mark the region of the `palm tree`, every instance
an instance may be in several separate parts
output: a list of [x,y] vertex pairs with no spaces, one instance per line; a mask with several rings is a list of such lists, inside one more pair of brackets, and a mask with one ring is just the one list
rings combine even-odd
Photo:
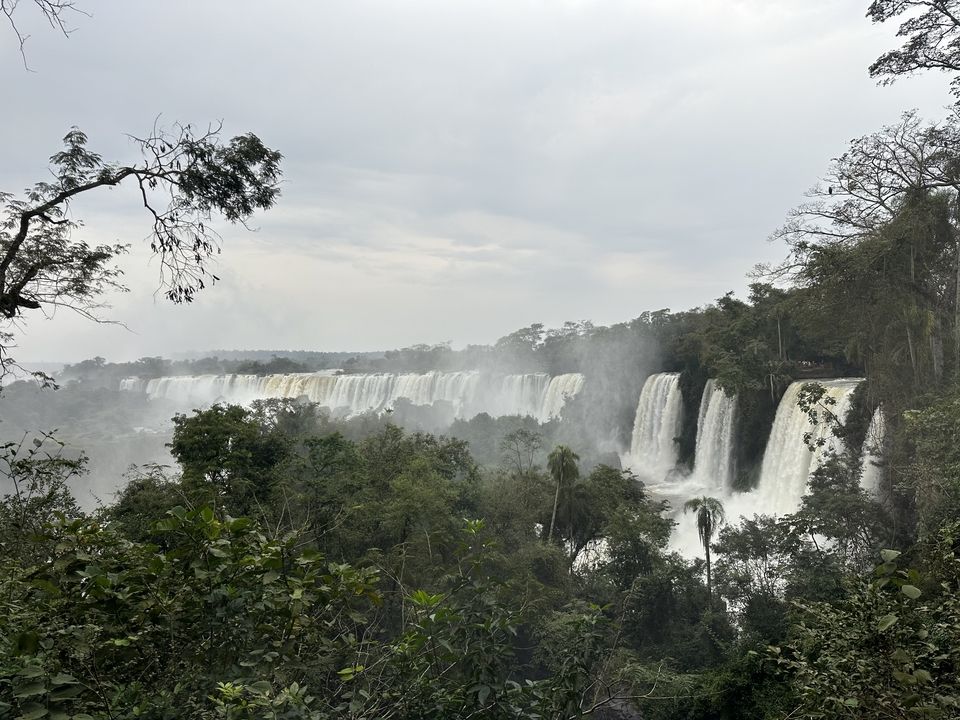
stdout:
[[556,488],[551,519],[548,534],[548,541],[552,541],[561,489],[564,483],[571,484],[579,477],[579,470],[577,463],[579,456],[569,448],[563,445],[559,445],[548,455],[548,469],[556,484]]
[[696,512],[696,517],[698,534],[705,551],[708,593],[709,600],[712,607],[712,587],[711,566],[710,545],[712,538],[718,529],[725,521],[725,515],[723,507],[720,501],[712,497],[703,496],[686,501],[684,505],[684,512]]

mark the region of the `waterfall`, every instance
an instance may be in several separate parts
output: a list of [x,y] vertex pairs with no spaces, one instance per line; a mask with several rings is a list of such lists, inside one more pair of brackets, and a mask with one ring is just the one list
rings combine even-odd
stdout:
[[474,371],[413,373],[341,374],[331,370],[322,372],[266,375],[216,375],[160,377],[145,381],[134,377],[121,380],[120,390],[146,393],[149,397],[166,399],[185,406],[201,406],[219,402],[246,405],[258,399],[304,396],[339,415],[352,416],[367,412],[379,412],[392,408],[397,401],[404,399],[415,405],[426,406],[441,402],[451,404],[457,417],[469,418],[483,411],[495,416],[512,415],[529,415],[544,423],[559,416],[565,402],[582,388],[584,377],[578,373],[550,376],[544,373],[489,375]]
[[[807,414],[798,407],[797,400],[805,381],[791,383],[779,404],[763,458],[759,482],[755,490],[749,494],[749,502],[754,512],[775,515],[780,515],[796,511],[805,492],[809,476],[823,461],[830,452],[840,454],[843,449],[842,441],[835,437],[828,423],[822,421],[813,426]],[[852,393],[862,379],[815,380],[826,389],[826,396],[836,401],[829,409],[842,423],[849,409]],[[804,442],[804,435],[811,432],[813,441],[822,440],[824,444],[811,451]]]
[[714,379],[709,379],[705,386],[701,400],[698,420],[693,477],[704,489],[707,495],[725,492],[730,489],[734,472],[734,451],[737,404],[736,398],[728,395],[716,385]]
[[883,475],[883,452],[886,432],[884,415],[880,406],[875,409],[870,421],[864,442],[861,457],[861,463],[862,471],[860,481],[861,488],[874,495],[879,493],[881,480]]
[[543,396],[541,405],[539,409],[539,416],[544,422],[552,418],[559,417],[566,401],[579,393],[584,383],[584,376],[579,373],[569,373],[555,376],[551,379]]
[[679,383],[679,373],[660,373],[649,376],[643,385],[637,407],[628,462],[638,474],[652,481],[660,481],[677,464],[676,436],[680,434],[682,418],[682,398]]
[[121,380],[119,389],[122,391],[135,392],[141,393],[145,392],[146,385],[145,381],[137,377],[129,377]]
[[[819,467],[830,452],[840,454],[844,449],[842,441],[834,436],[828,423],[820,421],[815,427],[797,404],[799,393],[806,381],[791,383],[780,402],[763,457],[758,486],[750,492],[737,492],[732,489],[734,438],[738,410],[736,398],[726,396],[712,380],[707,382],[700,404],[694,467],[689,478],[676,473],[663,481],[677,457],[672,443],[664,442],[679,434],[681,417],[678,377],[674,374],[662,374],[649,377],[643,388],[637,414],[630,461],[641,476],[643,468],[658,468],[651,489],[675,508],[672,518],[676,523],[669,546],[686,557],[702,557],[702,551],[694,515],[683,511],[684,502],[704,494],[719,499],[724,505],[729,523],[736,524],[741,516],[750,517],[755,514],[780,515],[795,512],[799,507],[811,473]],[[816,381],[826,389],[826,396],[835,401],[829,410],[843,422],[849,410],[853,391],[862,379],[835,379]],[[823,445],[812,451],[804,444],[804,435],[811,432],[813,442],[823,439]]]

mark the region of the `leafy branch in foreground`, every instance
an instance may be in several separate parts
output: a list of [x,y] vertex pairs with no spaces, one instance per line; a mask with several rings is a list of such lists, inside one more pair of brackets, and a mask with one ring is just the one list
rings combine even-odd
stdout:
[[[219,279],[207,268],[212,256],[220,252],[222,238],[210,224],[216,215],[232,223],[244,224],[256,211],[272,207],[279,194],[281,153],[266,147],[256,135],[250,133],[222,141],[220,124],[199,132],[190,125],[175,125],[169,130],[156,127],[144,138],[132,138],[142,154],[142,162],[126,165],[108,162],[87,147],[87,136],[75,127],[64,137],[64,149],[50,157],[52,180],[37,183],[20,198],[0,191],[0,318],[9,324],[18,321],[28,309],[49,312],[65,306],[95,320],[102,293],[110,289],[122,289],[121,272],[112,262],[129,247],[122,244],[92,246],[72,236],[82,224],[71,213],[73,201],[83,194],[127,182],[135,184],[152,227],[149,236],[150,248],[160,259],[160,282],[167,298],[176,303],[192,301],[197,291]],[[6,362],[4,351],[11,338],[7,330],[0,339],[0,361]]]
[[800,606],[804,618],[797,628],[797,640],[789,646],[768,649],[768,656],[790,681],[800,702],[791,715],[798,718],[856,718],[860,720],[917,717],[956,717],[960,707],[960,685],[956,671],[960,658],[960,603],[957,592],[960,563],[955,553],[957,525],[945,527],[929,548],[932,570],[928,575],[898,567],[898,551],[884,550],[872,580],[861,584],[846,600],[833,605],[821,603]]

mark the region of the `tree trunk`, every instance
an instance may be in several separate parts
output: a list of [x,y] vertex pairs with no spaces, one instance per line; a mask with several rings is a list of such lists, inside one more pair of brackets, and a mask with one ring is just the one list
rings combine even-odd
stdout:
[[551,520],[548,535],[548,542],[552,541],[558,505],[559,495],[563,474],[563,469],[561,464],[560,472],[557,481],[557,482]]
[[914,377],[915,386],[919,384],[919,375],[917,365],[917,360],[909,325],[906,328],[906,335],[908,344],[908,348]]
[[941,382],[943,375],[943,345],[941,332],[942,332],[939,316],[935,318],[934,330],[930,336],[930,347],[932,366],[934,378],[937,383]]
[[712,583],[711,566],[710,545],[709,540],[705,543],[706,566],[708,595],[708,608],[712,610]]
[[960,377],[960,237],[958,237],[956,244],[955,311],[954,336],[954,372],[956,377]]
[[781,325],[781,319],[779,315],[777,317],[778,347],[778,356],[781,361],[785,360],[784,359],[783,346],[782,340]]

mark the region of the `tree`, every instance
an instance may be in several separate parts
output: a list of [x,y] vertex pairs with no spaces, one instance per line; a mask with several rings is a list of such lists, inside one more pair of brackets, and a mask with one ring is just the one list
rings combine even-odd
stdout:
[[497,361],[514,372],[520,369],[536,371],[542,369],[538,357],[538,352],[543,345],[544,327],[541,323],[536,323],[524,328],[520,329],[498,340],[494,347]]
[[564,482],[556,509],[555,533],[567,545],[570,568],[574,567],[582,553],[594,542],[608,538],[612,522],[617,523],[620,529],[642,520],[648,533],[653,530],[650,515],[660,520],[656,504],[648,499],[642,482],[630,471],[601,464],[596,466],[587,477]]
[[720,530],[714,549],[718,556],[713,570],[718,594],[737,610],[741,627],[768,642],[782,640],[788,627],[787,605],[783,600],[784,589],[790,570],[791,558],[785,536],[790,528],[770,516],[756,515],[751,519],[743,518],[739,525],[727,525]]
[[[833,160],[824,177],[806,195],[812,199],[791,211],[786,224],[773,236],[785,240],[800,257],[822,245],[845,244],[861,239],[884,225],[895,217],[907,199],[920,197],[941,190],[956,194],[960,188],[960,128],[956,114],[939,123],[922,121],[915,110],[903,113],[898,123],[885,126],[879,131],[852,140],[846,152]],[[786,269],[793,270],[796,266],[788,265]]]
[[717,499],[705,496],[701,496],[687,501],[684,505],[684,512],[695,512],[696,516],[698,535],[705,551],[708,595],[711,599],[712,605],[712,587],[711,564],[710,544],[714,535],[725,520],[723,505]]
[[960,434],[960,388],[955,386],[929,399],[919,407],[904,412],[904,436],[906,451],[898,469],[916,508],[918,528],[922,535],[929,535],[945,523],[960,516],[960,445],[956,442]]
[[[874,23],[881,23],[906,14],[910,16],[899,25],[897,36],[906,38],[902,47],[884,53],[869,66],[870,77],[881,78],[881,84],[891,84],[898,76],[911,75],[921,70],[960,71],[960,3],[956,0],[874,0],[868,8],[867,15]],[[951,92],[960,100],[960,77],[955,77],[951,82]],[[911,14],[918,10],[920,14]]]
[[848,718],[859,720],[924,717],[955,718],[960,707],[960,678],[955,670],[960,662],[960,598],[956,581],[960,574],[960,559],[956,558],[957,525],[946,526],[927,548],[932,567],[926,572],[899,569],[897,551],[882,550],[882,562],[869,578],[862,579],[846,598],[833,604],[817,603],[801,607],[804,619],[794,627],[794,641],[788,646],[772,649],[770,657],[786,676],[799,702],[791,715],[798,718]]
[[0,487],[5,492],[0,498],[0,554],[12,561],[25,565],[49,553],[50,549],[35,540],[43,531],[44,526],[60,517],[75,517],[81,513],[69,489],[69,483],[86,472],[87,458],[82,455],[76,460],[64,455],[64,445],[48,433],[29,438],[26,434],[19,442],[8,442],[0,445]]
[[[221,237],[209,224],[216,215],[232,223],[244,223],[258,210],[271,208],[279,195],[281,154],[265,146],[256,135],[250,133],[222,142],[219,124],[197,132],[189,125],[175,125],[169,131],[155,126],[146,138],[132,138],[142,154],[142,162],[126,165],[108,162],[87,147],[87,135],[73,127],[64,138],[64,149],[50,157],[52,180],[36,183],[21,199],[0,191],[0,317],[9,327],[27,311],[67,307],[93,319],[104,291],[122,287],[114,260],[129,247],[121,244],[92,246],[72,236],[81,225],[70,213],[73,201],[84,194],[130,182],[138,187],[144,209],[152,224],[150,248],[160,259],[160,282],[167,298],[176,303],[193,301],[196,292],[219,279],[206,266],[213,255],[221,251]],[[0,368],[8,365],[9,329],[0,328]]]
[[184,486],[203,503],[218,507],[222,505],[235,514],[250,513],[257,504],[268,497],[276,481],[275,469],[288,455],[289,443],[284,437],[259,422],[251,411],[236,405],[216,405],[189,416],[178,414],[173,418],[174,430],[170,450],[183,469]]
[[525,428],[518,428],[503,437],[499,445],[503,464],[519,477],[531,474],[534,470],[536,456],[543,443],[542,434]]
[[577,463],[580,457],[568,447],[559,444],[548,456],[548,469],[556,484],[555,494],[549,529],[547,537],[548,541],[552,540],[553,536],[561,490],[565,483],[571,485],[579,475],[579,470]]
[[[960,367],[960,129],[960,116],[955,114],[941,123],[926,123],[913,111],[905,113],[898,123],[852,141],[847,151],[833,161],[822,181],[807,193],[810,200],[792,210],[785,225],[773,236],[789,244],[792,256],[777,268],[764,270],[772,277],[792,277],[803,291],[800,296],[813,311],[800,314],[809,331],[822,332],[824,337],[870,373],[876,357],[897,355],[883,347],[892,341],[904,342],[915,384],[921,383],[924,363],[937,380],[944,375],[943,347],[951,347],[953,368]],[[835,303],[847,312],[821,312],[821,305]],[[927,363],[920,355],[926,347],[932,350]],[[858,308],[850,299],[865,303]],[[888,306],[880,309],[877,300]]]

